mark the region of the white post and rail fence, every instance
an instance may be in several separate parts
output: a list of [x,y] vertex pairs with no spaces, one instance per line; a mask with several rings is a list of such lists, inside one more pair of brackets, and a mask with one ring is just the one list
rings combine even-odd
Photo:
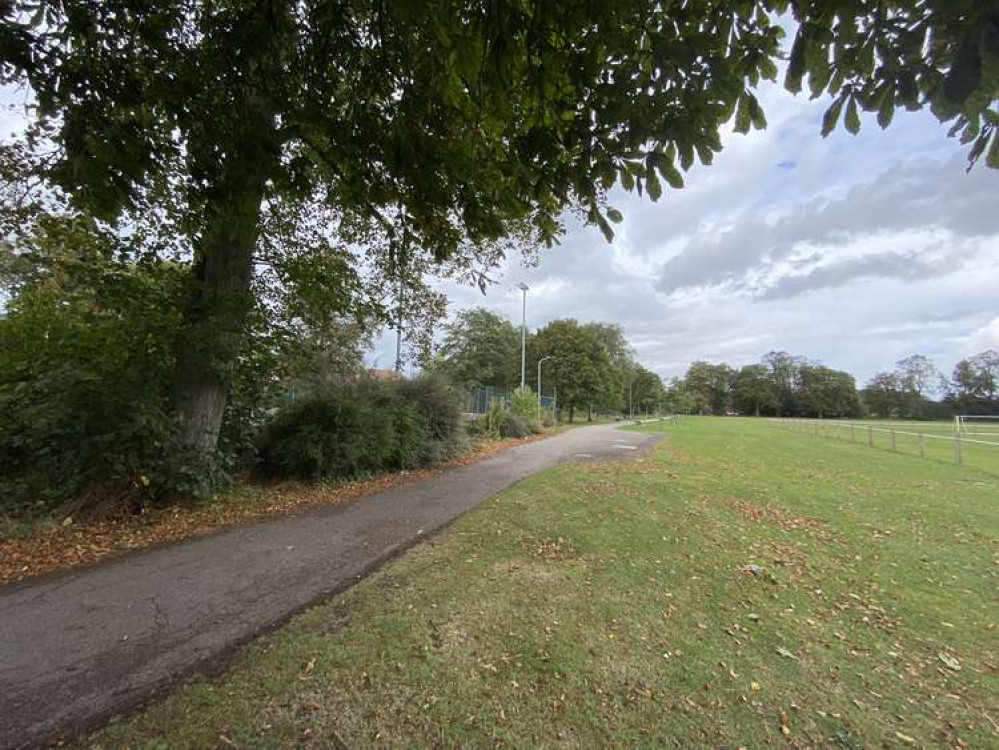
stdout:
[[975,466],[999,470],[999,421],[989,422],[977,429],[968,427],[968,417],[958,417],[953,427],[945,423],[883,423],[879,424],[828,419],[772,418],[768,421],[776,426],[799,433],[863,443],[870,447],[886,448],[890,451],[914,454],[921,458],[949,459],[958,465],[964,465],[972,452]]

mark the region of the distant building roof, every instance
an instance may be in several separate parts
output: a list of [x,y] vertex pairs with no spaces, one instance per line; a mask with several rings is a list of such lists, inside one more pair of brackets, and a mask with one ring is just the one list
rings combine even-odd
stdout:
[[373,379],[383,381],[401,380],[405,378],[400,373],[393,369],[369,368],[368,373]]

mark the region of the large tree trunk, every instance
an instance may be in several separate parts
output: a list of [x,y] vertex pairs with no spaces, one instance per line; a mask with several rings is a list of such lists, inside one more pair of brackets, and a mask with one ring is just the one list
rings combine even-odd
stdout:
[[236,13],[231,36],[220,45],[220,39],[205,39],[205,49],[210,55],[227,48],[232,61],[224,61],[220,74],[228,87],[230,105],[219,104],[219,122],[194,133],[188,147],[206,183],[204,217],[196,245],[193,287],[185,315],[185,337],[179,348],[174,396],[181,448],[188,458],[211,459],[217,447],[232,377],[246,336],[248,315],[253,305],[251,286],[253,259],[265,186],[280,164],[281,145],[276,106],[270,94],[282,74],[286,56],[295,50],[296,33],[288,0],[264,0]]
[[193,288],[185,316],[185,334],[178,353],[178,367],[175,379],[175,401],[181,450],[201,458],[209,458],[216,450],[226,405],[229,385],[245,335],[246,320],[253,303],[250,285],[252,274],[252,259],[258,231],[262,196],[262,183],[250,184],[224,193],[220,200],[214,201],[198,250],[198,259],[193,270]]

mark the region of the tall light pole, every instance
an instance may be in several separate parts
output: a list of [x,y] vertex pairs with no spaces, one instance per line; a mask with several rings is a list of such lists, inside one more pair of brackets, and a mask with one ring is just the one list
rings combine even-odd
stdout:
[[538,409],[538,418],[540,421],[542,412],[541,393],[541,383],[542,363],[548,360],[555,359],[554,355],[549,355],[542,358],[538,361],[537,393]]
[[521,375],[521,381],[520,388],[524,389],[526,385],[526,379],[525,375],[526,371],[526,294],[529,288],[525,283],[521,282],[516,286],[523,292],[522,315],[522,330]]

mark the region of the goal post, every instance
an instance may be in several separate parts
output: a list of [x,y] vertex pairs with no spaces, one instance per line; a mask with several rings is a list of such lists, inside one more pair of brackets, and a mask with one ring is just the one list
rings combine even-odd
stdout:
[[955,433],[961,436],[988,436],[999,438],[999,415],[955,415]]

